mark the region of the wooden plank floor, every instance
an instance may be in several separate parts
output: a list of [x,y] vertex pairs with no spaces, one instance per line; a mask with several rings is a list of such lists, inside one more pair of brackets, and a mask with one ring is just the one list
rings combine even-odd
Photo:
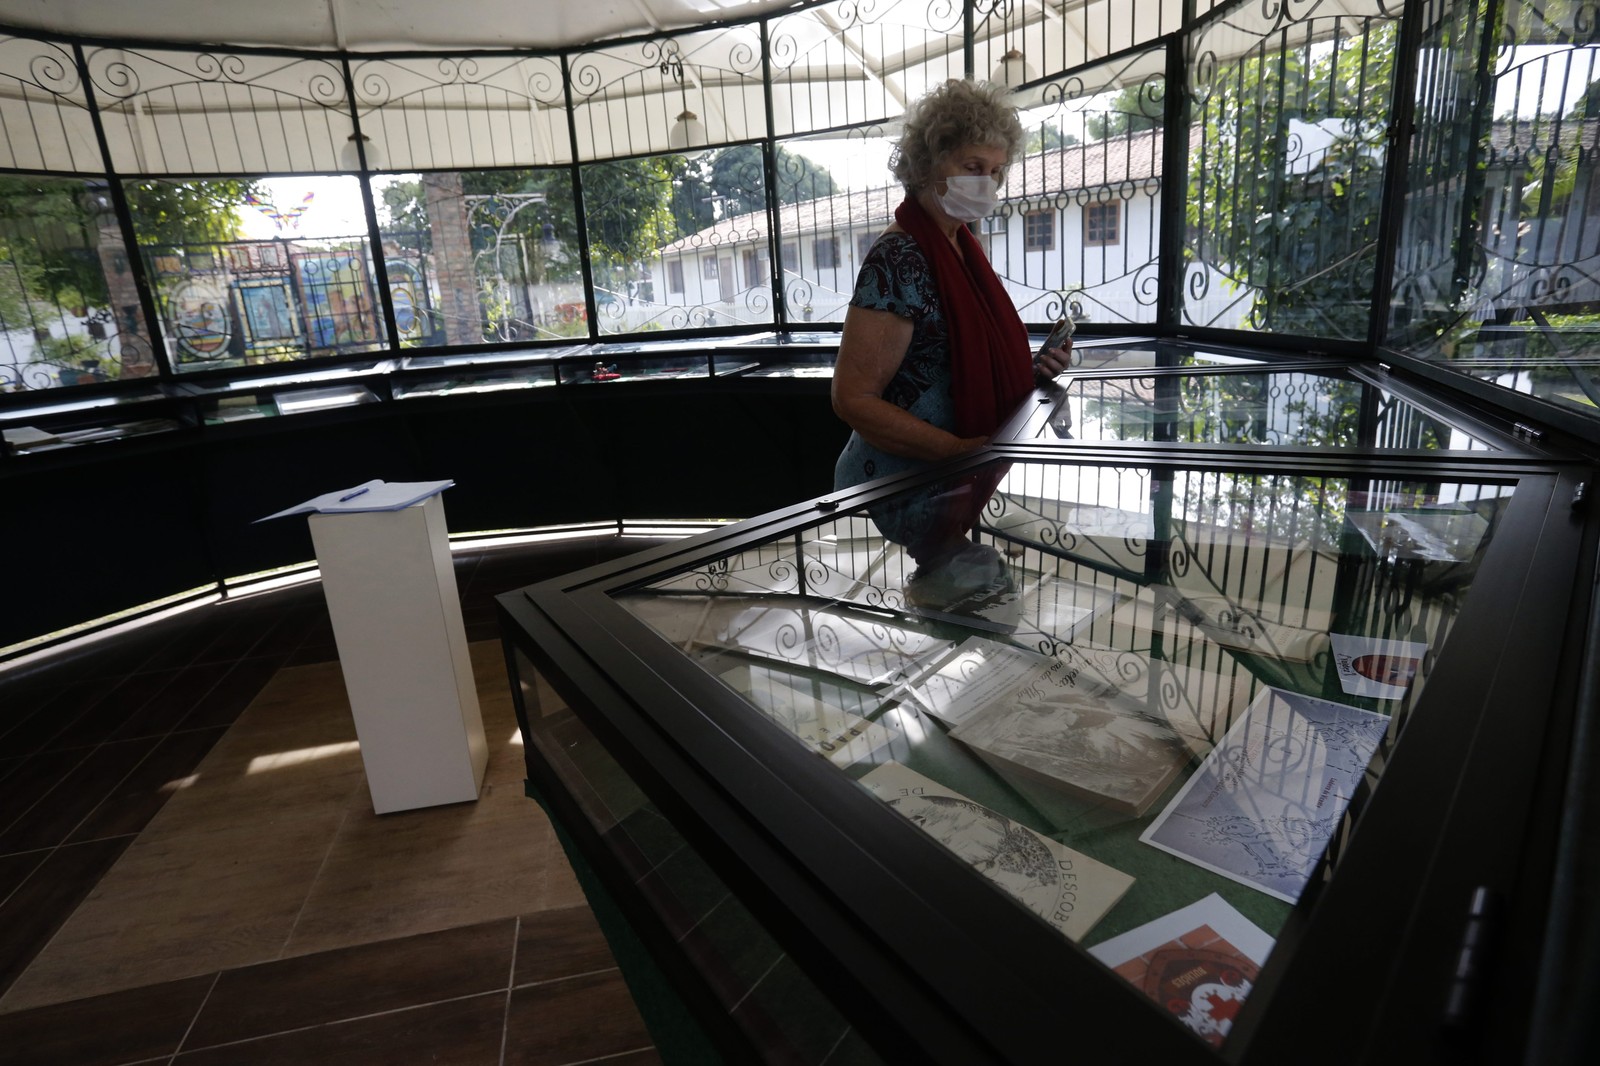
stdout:
[[598,1061],[623,1066],[660,1061],[542,810],[522,794],[522,755],[493,619],[494,594],[641,547],[609,538],[536,549],[505,549],[457,557],[457,574],[491,758],[478,802],[374,816],[319,587],[301,587],[206,607],[35,666],[0,672],[0,1057],[28,1064],[422,1062],[561,1064]]

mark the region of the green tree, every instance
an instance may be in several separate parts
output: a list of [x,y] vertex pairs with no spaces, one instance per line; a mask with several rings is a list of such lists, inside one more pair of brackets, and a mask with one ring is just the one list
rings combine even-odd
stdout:
[[1075,134],[1063,133],[1055,124],[1045,123],[1029,132],[1024,148],[1024,154],[1036,154],[1062,147],[1072,146],[1079,143]]
[[100,203],[105,191],[89,181],[0,174],[0,278],[0,317],[9,323],[26,321],[33,311],[30,301],[77,307],[104,299],[105,283],[96,252],[98,222],[110,216]]
[[1317,48],[1286,43],[1280,50],[1256,49],[1216,67],[1192,117],[1203,129],[1202,146],[1191,161],[1186,211],[1190,234],[1189,259],[1203,261],[1253,296],[1252,319],[1257,328],[1317,336],[1365,338],[1371,310],[1383,179],[1383,135],[1389,116],[1397,22],[1373,19]]
[[[697,158],[686,159],[674,193],[671,207],[681,235],[707,228],[719,220],[765,210],[765,180],[763,156],[759,145],[747,144],[713,150]],[[805,156],[778,146],[774,158],[779,203],[796,203],[832,195],[841,191],[829,171]]]
[[[99,250],[103,241],[121,239],[104,182],[16,175],[0,175],[0,276],[0,315],[13,322],[44,311],[33,304],[48,304],[81,316],[89,306],[103,306],[109,295]],[[228,179],[218,181],[129,183],[125,188],[140,245],[166,247],[185,243],[229,240],[238,235],[238,209],[246,193],[256,188],[252,182]]]
[[1155,95],[1152,87],[1165,84],[1157,80],[1141,84],[1127,86],[1116,95],[1104,111],[1088,115],[1085,120],[1085,131],[1091,139],[1103,139],[1107,137],[1160,128],[1163,120],[1163,101],[1160,95]]
[[395,233],[402,244],[409,248],[424,252],[431,251],[432,243],[423,188],[421,180],[394,180],[376,190],[380,206],[380,222],[386,234]]
[[222,242],[238,239],[241,234],[241,211],[248,195],[261,193],[257,182],[243,179],[207,179],[191,181],[164,180],[126,183],[124,187],[138,242],[143,247],[161,247]]

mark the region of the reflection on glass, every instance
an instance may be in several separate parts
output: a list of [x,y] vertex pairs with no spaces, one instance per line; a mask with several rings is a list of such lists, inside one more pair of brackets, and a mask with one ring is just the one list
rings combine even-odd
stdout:
[[699,853],[596,738],[581,719],[540,682],[534,665],[519,649],[514,656],[514,681],[522,695],[519,725],[527,744],[558,779],[622,872],[686,950],[717,977],[711,988],[736,1025],[750,1025],[752,1040],[777,1057],[813,1062],[800,1049],[849,1045],[853,1050],[848,1061],[869,1064],[881,1061],[860,1040],[831,1001],[791,959]]
[[404,348],[589,336],[581,268],[577,255],[577,223],[571,176],[567,168],[451,171],[375,176],[372,181],[398,335]]
[[599,334],[608,334],[727,325],[769,324],[774,321],[763,158],[760,146],[747,144],[713,149],[693,155],[662,155],[593,163],[582,167],[581,177]]
[[0,394],[152,376],[157,367],[109,191],[103,179],[56,179],[27,175],[0,175],[0,352]]
[[358,180],[353,177],[309,176],[254,180],[227,178],[186,181],[149,181],[126,184],[129,207],[175,368],[180,371],[216,369],[384,349],[387,338]]
[[555,385],[556,373],[553,365],[512,367],[497,369],[464,367],[452,374],[422,376],[393,385],[393,394],[396,399],[412,397],[474,394],[503,391],[511,391]]
[[[1207,927],[1217,940],[1207,996],[1162,998],[1204,1038],[1218,1043],[1294,902],[1338,867],[1340,839],[1364,808],[1462,606],[1512,493],[1507,485],[1019,463],[993,465],[617,595],[623,606],[743,696],[755,716],[846,773],[1060,931],[1118,969],[1148,967],[1152,950],[1194,966],[1192,928]],[[1077,909],[1060,910],[1069,870]],[[1159,985],[1162,969],[1124,975]]]
[[1592,419],[1600,402],[1600,330],[1579,316],[1560,316],[1561,325],[1545,316],[1543,326],[1531,319],[1505,327],[1484,326],[1476,331],[1476,340],[1458,339],[1446,344],[1430,344],[1415,350],[1415,354],[1473,378],[1576,411]]
[[1210,22],[1194,35],[1192,76],[1191,152],[1188,159],[1186,250],[1180,312],[1185,323],[1357,340],[1366,338],[1373,304],[1379,221],[1385,174],[1383,149],[1393,93],[1391,57],[1398,37],[1398,12],[1367,6],[1364,18],[1325,23],[1319,18],[1292,16],[1271,4],[1233,18]]
[[680,354],[672,356],[642,357],[616,357],[613,353],[598,349],[593,363],[585,361],[561,365],[560,374],[563,383],[592,383],[709,377],[711,372],[704,350],[692,351],[686,347]]
[[1040,436],[1079,441],[1155,441],[1208,444],[1277,444],[1322,447],[1377,447],[1389,450],[1492,450],[1490,444],[1387,391],[1341,375],[1288,371],[1177,376],[1113,377],[1065,377],[1060,380],[1064,392]]

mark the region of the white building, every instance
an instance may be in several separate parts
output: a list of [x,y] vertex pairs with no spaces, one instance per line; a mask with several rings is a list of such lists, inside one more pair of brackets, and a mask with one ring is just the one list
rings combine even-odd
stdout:
[[[1161,132],[1154,129],[1056,148],[1028,156],[1010,170],[999,211],[978,225],[985,248],[1025,321],[1043,323],[1069,311],[1080,320],[1131,325],[1155,320],[1162,154]],[[851,191],[779,206],[778,219],[783,289],[791,323],[841,321],[862,260],[904,196],[898,185]],[[666,245],[649,263],[658,317],[679,319],[689,325],[771,322],[768,216],[763,210],[731,217]],[[1214,320],[1233,304],[1247,311],[1251,302],[1229,292],[1213,276],[1205,304],[1187,308],[1187,319],[1219,325],[1236,324]]]

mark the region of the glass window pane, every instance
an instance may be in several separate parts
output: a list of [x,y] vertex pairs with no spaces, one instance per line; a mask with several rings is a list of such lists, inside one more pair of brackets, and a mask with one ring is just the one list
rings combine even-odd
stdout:
[[958,4],[929,4],[924,0],[893,0],[871,4],[837,0],[778,16],[770,22],[772,89],[775,132],[779,136],[845,127],[891,118],[901,113],[907,104],[949,78],[962,76],[962,6]]
[[1190,76],[1194,93],[1187,192],[1186,277],[1182,286],[1182,321],[1198,325],[1260,330],[1362,341],[1369,335],[1397,25],[1377,0],[1360,0],[1348,14],[1295,18],[1286,4],[1209,23],[1195,38]]
[[714,149],[694,155],[670,155],[608,161],[583,166],[581,175],[599,328],[601,334],[774,322],[764,170],[761,146],[751,144]]
[[1147,52],[1024,92],[1019,115],[1027,134],[1022,158],[1009,169],[999,212],[979,225],[991,258],[1026,321],[1044,323],[1066,314],[1080,321],[1112,323],[1154,322],[1157,313],[1155,283],[1159,251],[1164,119],[1166,88],[1162,52]]
[[96,141],[84,89],[72,49],[64,44],[23,37],[0,35],[0,167],[23,169],[100,172],[106,168]]
[[110,191],[103,180],[0,175],[0,391],[19,391],[154,375],[157,368],[119,224],[112,210]]
[[569,162],[571,151],[560,62],[557,57],[481,56],[361,60],[352,64],[352,77],[363,134],[370,139],[367,149],[369,169],[404,170],[413,168],[460,169]]
[[88,67],[98,101],[114,168],[124,174],[259,173],[269,171],[327,171],[355,169],[351,120],[342,67],[336,60],[318,57],[103,47],[86,50]]
[[[1181,906],[1212,906],[1253,928],[1250,973],[1264,961],[1295,903],[1338,876],[1343,853],[1464,610],[1514,491],[1491,481],[1418,482],[1369,473],[1311,476],[1210,469],[1009,462],[890,496],[864,508],[615,594],[620,604],[742,697],[745,716],[720,726],[764,732],[829,763],[964,859],[976,872],[1091,952]],[[1250,986],[1235,979],[1218,995],[1242,1001]],[[1227,1025],[1200,1032],[1221,1045]]]
[[759,29],[748,23],[572,53],[568,62],[579,160],[590,160],[696,148],[750,139],[767,134]]
[[1131,4],[1102,0],[1063,5],[1054,0],[1010,0],[1006,3],[974,4],[974,68],[978,76],[1015,87],[1101,61],[1109,56],[1152,42],[1181,28],[1184,0],[1146,0]]
[[890,221],[904,194],[888,169],[893,142],[879,127],[866,127],[837,133],[782,141],[776,145],[782,283],[790,322],[841,322],[863,259]]
[[[1425,29],[1415,93],[1418,111],[1396,258],[1396,297],[1391,306],[1388,342],[1467,375],[1592,416],[1600,400],[1596,266],[1600,251],[1600,180],[1594,132],[1600,106],[1591,87],[1600,79],[1600,47],[1582,24],[1584,8],[1566,7],[1551,10],[1514,0],[1504,7],[1503,30],[1484,56],[1478,4],[1443,1]],[[1462,166],[1462,145],[1474,146],[1478,167]],[[1485,84],[1475,75],[1481,59],[1493,75]]]
[[588,336],[570,171],[564,168],[377,175],[371,178],[400,343],[405,347],[525,341]]
[[357,177],[310,176],[293,178],[129,182],[125,184],[139,246],[156,299],[169,358],[178,372],[379,350],[388,346]]

